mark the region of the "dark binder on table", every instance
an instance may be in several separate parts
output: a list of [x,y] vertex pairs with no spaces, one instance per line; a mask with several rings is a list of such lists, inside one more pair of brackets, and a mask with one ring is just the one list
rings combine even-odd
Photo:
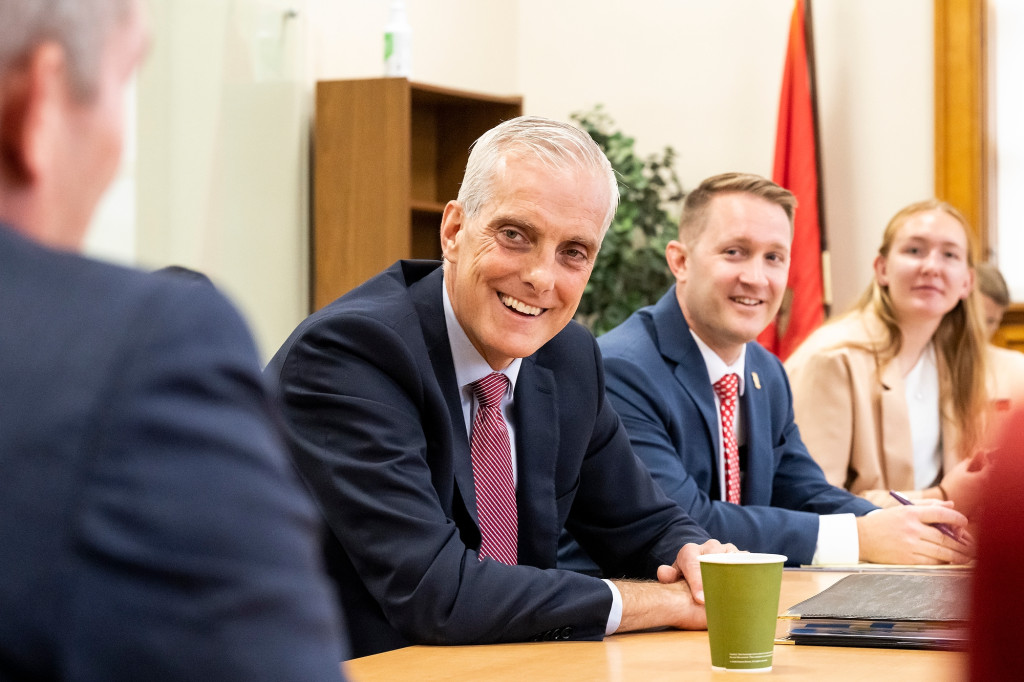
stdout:
[[789,634],[779,641],[790,643],[817,645],[923,649],[964,649],[967,637],[967,604],[970,588],[970,576],[953,574],[863,573],[845,577],[820,593],[791,607],[780,618],[790,620]]

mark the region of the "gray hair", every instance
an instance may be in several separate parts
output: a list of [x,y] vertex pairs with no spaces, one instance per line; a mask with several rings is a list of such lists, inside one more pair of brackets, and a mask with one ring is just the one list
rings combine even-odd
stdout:
[[0,0],[0,77],[23,63],[39,45],[51,41],[61,45],[66,55],[72,92],[79,99],[89,99],[96,93],[104,44],[113,29],[128,17],[137,0]]
[[605,176],[608,187],[609,203],[602,229],[602,235],[606,232],[614,216],[619,197],[615,175],[610,163],[604,153],[586,132],[569,124],[541,117],[522,116],[504,122],[485,133],[474,142],[458,197],[467,218],[475,216],[492,197],[495,183],[503,169],[506,156],[514,154],[532,158],[554,170],[579,170]]

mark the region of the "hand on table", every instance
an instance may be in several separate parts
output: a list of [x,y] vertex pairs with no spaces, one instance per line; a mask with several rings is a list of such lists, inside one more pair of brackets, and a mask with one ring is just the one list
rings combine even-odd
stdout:
[[[937,502],[929,503],[920,499],[914,506],[904,506],[882,509],[857,518],[857,524],[861,559],[868,562],[898,564],[921,564],[966,563],[973,557],[974,545],[970,534],[966,532],[967,518],[954,509],[951,502]],[[932,524],[944,523],[960,538],[959,542],[945,535]]]
[[698,557],[703,554],[738,551],[734,545],[721,543],[716,540],[710,540],[700,545],[689,543],[681,548],[673,564],[659,566],[658,571],[658,582],[644,581],[613,581],[622,596],[623,610],[618,632],[622,632],[668,626],[683,629],[705,629],[707,625],[699,561]]
[[701,545],[690,543],[683,546],[678,553],[675,561],[671,566],[667,565],[660,566],[657,573],[659,582],[665,584],[684,581],[688,584],[696,602],[700,604],[705,602],[700,567],[699,556],[706,554],[719,553],[733,553],[739,551],[732,543],[724,544],[712,538]]

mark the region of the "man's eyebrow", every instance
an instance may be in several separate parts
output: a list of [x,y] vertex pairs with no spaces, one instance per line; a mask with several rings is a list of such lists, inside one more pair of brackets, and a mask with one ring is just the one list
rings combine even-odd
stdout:
[[[489,222],[489,226],[493,229],[499,229],[503,226],[508,226],[515,227],[522,230],[532,236],[537,235],[540,231],[538,227],[532,222],[520,217],[512,215],[497,215]],[[589,251],[593,252],[598,249],[600,242],[596,241],[591,237],[580,234],[581,235],[573,235],[564,240],[563,243],[574,243],[580,245]]]
[[489,222],[490,226],[496,228],[507,225],[520,228],[531,233],[537,233],[537,227],[531,222],[522,218],[512,215],[497,215]]
[[594,240],[590,237],[584,236],[573,236],[566,240],[567,243],[575,243],[580,245],[591,252],[595,252],[601,243]]
[[[747,248],[758,246],[762,242],[758,242],[748,237],[744,236],[722,240],[720,247],[724,248],[730,245],[738,245]],[[773,242],[766,245],[767,250],[774,251],[783,251],[788,252],[792,250],[792,242]]]

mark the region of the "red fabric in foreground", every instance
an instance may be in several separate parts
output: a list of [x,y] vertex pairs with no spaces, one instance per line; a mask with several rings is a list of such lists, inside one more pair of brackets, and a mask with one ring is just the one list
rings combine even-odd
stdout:
[[1024,411],[1018,410],[1008,422],[999,441],[1000,445],[989,457],[990,470],[987,477],[988,494],[982,504],[976,531],[978,543],[977,565],[974,572],[969,657],[970,679],[980,682],[1016,681],[1024,678],[1024,667],[1017,656],[1024,644],[1024,629],[1019,622],[1024,610],[1024,443],[1020,436],[1024,426]]

